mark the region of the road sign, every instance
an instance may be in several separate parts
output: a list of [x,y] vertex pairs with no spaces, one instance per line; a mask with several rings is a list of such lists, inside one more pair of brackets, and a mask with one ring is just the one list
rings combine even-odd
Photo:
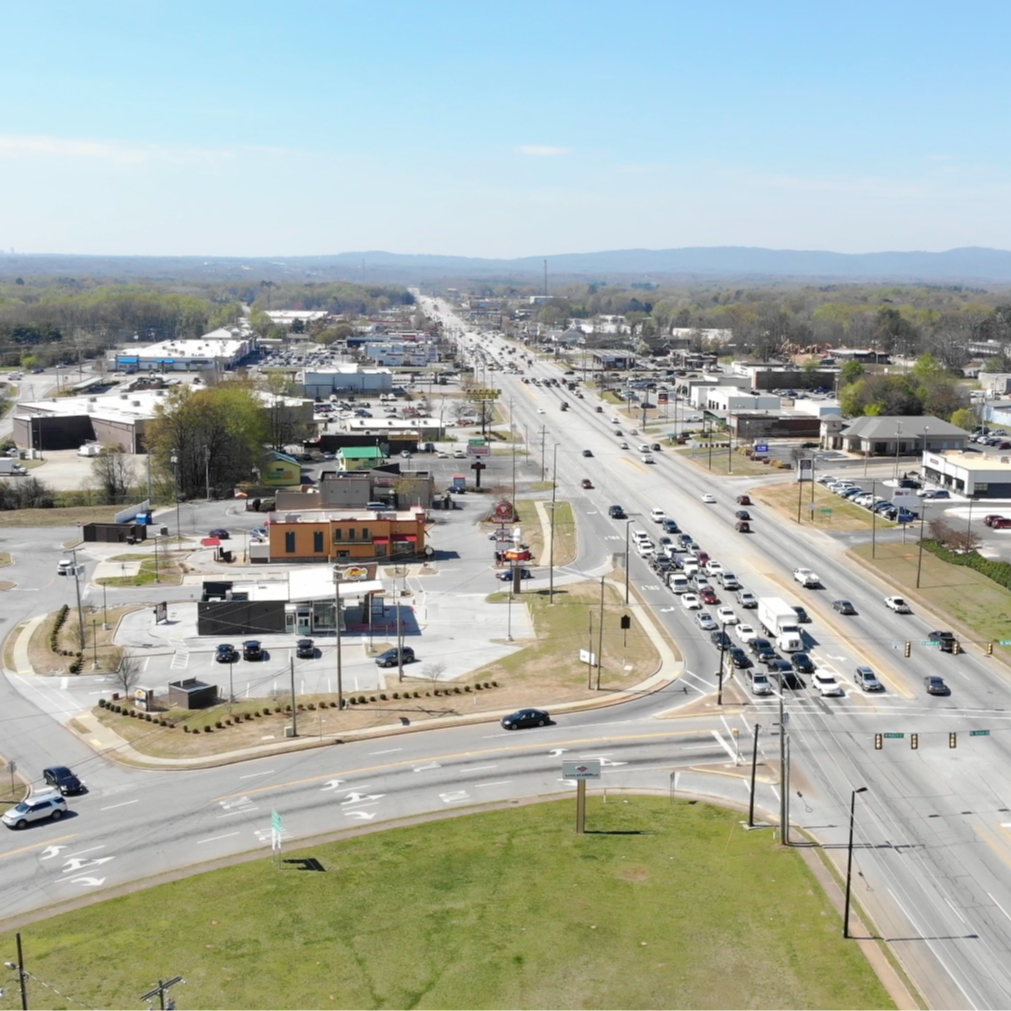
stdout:
[[283,828],[283,822],[282,817],[276,810],[272,810],[271,815],[271,827],[274,832],[280,833]]
[[819,510],[822,515],[829,515],[833,512],[831,508],[824,507]]
[[768,444],[759,443],[754,446],[754,451],[757,453],[768,453]]
[[464,391],[465,395],[468,400],[496,400],[501,394],[501,389],[468,389]]
[[905,733],[887,732],[883,734],[883,738],[890,739],[902,739],[905,737]]
[[927,640],[925,641],[921,641],[921,645],[928,646],[939,646],[940,642],[936,640]]
[[982,736],[990,736],[990,730],[974,730],[969,732],[969,737]]
[[596,666],[596,655],[585,649],[579,649],[579,661],[582,663],[586,663],[592,666]]
[[601,761],[595,760],[577,761],[562,761],[562,777],[566,779],[577,780],[597,779],[601,777]]
[[998,644],[1002,646],[1011,646],[1011,640],[1000,640]]

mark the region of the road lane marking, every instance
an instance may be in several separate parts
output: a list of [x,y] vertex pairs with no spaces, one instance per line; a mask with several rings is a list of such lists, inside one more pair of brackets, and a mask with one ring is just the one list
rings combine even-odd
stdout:
[[105,848],[105,843],[82,851],[78,851],[73,854],[67,854],[64,859],[76,858],[88,853],[96,851]]
[[72,839],[77,838],[77,834],[71,834],[50,840],[41,841],[12,850],[0,854],[0,860],[41,848],[45,848],[59,842]]
[[714,730],[712,734],[717,743],[727,752],[731,759],[735,761],[737,760],[737,753],[723,737],[719,732]]
[[466,770],[470,772],[482,771],[486,771],[491,770],[497,768],[497,764],[485,766],[468,768],[470,769]]
[[106,811],[111,810],[125,806],[128,806],[139,802],[139,798],[128,801],[122,802],[118,804],[113,805],[101,808],[100,811]]
[[244,775],[239,777],[240,780],[273,774],[275,770],[267,770],[267,771]]
[[503,785],[507,785],[513,781],[495,781],[492,782],[474,784],[475,788],[489,787]]
[[387,754],[392,753],[403,751],[403,748],[395,748],[379,751],[367,753],[371,756]]
[[235,832],[196,841],[196,845],[217,841],[241,834],[237,831]]
[[987,894],[991,899],[1000,911],[1011,921],[1011,913],[1010,915],[989,891]]
[[[226,794],[212,799],[221,802],[243,796],[292,788],[334,779],[338,776],[368,775],[394,769],[412,767],[415,760],[406,759],[382,764],[326,773],[252,789],[242,794]],[[579,746],[585,747],[598,743],[612,744],[621,741],[669,740],[678,737],[703,737],[708,733],[716,733],[712,730],[698,729],[694,730],[667,730],[647,733],[600,737],[566,742],[574,747]],[[476,751],[466,751],[433,756],[432,761],[438,760],[444,764],[485,755],[499,756],[505,753],[538,752],[544,743],[531,742],[503,748],[489,748]],[[355,789],[362,790],[369,788],[355,784]]]

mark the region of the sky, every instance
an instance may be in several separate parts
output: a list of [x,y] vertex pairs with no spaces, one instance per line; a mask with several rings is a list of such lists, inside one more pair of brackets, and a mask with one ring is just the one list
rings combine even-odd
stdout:
[[617,249],[739,245],[852,252],[1011,245],[1011,133],[1008,129],[1010,3],[1002,2],[831,2],[520,0],[410,0],[170,0],[22,3],[3,3],[4,60],[0,63],[0,247],[25,252],[155,255],[288,256],[376,250],[498,258]]

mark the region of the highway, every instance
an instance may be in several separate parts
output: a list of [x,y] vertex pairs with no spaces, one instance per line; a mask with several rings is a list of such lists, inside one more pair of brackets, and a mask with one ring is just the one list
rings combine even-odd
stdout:
[[[608,519],[607,506],[621,503],[635,527],[657,535],[648,510],[659,505],[756,595],[777,595],[807,607],[813,622],[803,627],[813,656],[839,672],[846,696],[822,699],[806,688],[784,693],[791,760],[790,807],[793,841],[805,833],[823,845],[839,867],[844,866],[851,790],[868,787],[857,799],[853,894],[933,1008],[997,1008],[1011,1005],[1011,814],[1007,672],[978,654],[948,655],[920,643],[944,622],[928,614],[895,615],[881,603],[889,588],[846,563],[843,540],[752,506],[753,536],[734,532],[734,498],[767,478],[714,479],[664,448],[651,466],[618,447],[609,410],[596,414],[596,397],[525,384],[517,377],[494,371],[494,382],[537,453],[544,425],[547,467],[557,458],[558,498],[571,502],[578,519],[579,551],[568,571],[599,577],[625,552],[626,524]],[[679,645],[685,670],[672,686],[623,706],[562,716],[548,728],[510,733],[493,723],[408,733],[200,771],[156,773],[109,764],[42,712],[34,700],[5,679],[0,689],[6,732],[5,754],[28,770],[56,760],[75,766],[90,791],[70,801],[71,817],[0,839],[5,908],[9,916],[268,846],[272,810],[282,815],[286,844],[352,827],[479,804],[573,792],[573,785],[561,779],[561,757],[601,758],[605,787],[687,792],[739,805],[748,803],[747,776],[703,772],[705,768],[739,772],[738,746],[748,753],[756,724],[762,761],[775,768],[779,754],[778,697],[718,710],[715,698],[718,652],[644,561],[632,555],[630,572],[638,596]],[[851,683],[852,669],[869,662],[887,684],[882,696],[866,696]],[[781,797],[775,783],[760,782],[756,802],[764,818],[776,818]],[[921,687],[924,673],[941,673],[953,688],[951,697],[928,698]],[[802,590],[790,577],[799,564],[819,572],[824,589]],[[845,618],[830,609],[837,597],[852,599],[859,614]],[[525,376],[561,375],[555,364],[537,361]],[[502,358],[503,340],[482,336],[480,343]],[[905,734],[874,750],[875,733]],[[908,661],[894,644],[914,642]],[[37,614],[39,600],[17,606]],[[711,506],[700,500],[710,490],[718,500]],[[948,748],[950,732],[958,733],[958,748]]]

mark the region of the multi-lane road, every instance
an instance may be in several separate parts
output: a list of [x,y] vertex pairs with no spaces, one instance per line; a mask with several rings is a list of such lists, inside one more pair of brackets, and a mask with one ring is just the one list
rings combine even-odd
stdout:
[[[495,383],[537,453],[543,425],[548,467],[557,459],[558,496],[571,502],[578,519],[579,551],[572,573],[601,574],[625,551],[625,524],[608,519],[607,506],[619,502],[637,527],[656,533],[647,516],[654,505],[664,509],[712,555],[733,569],[747,589],[803,603],[814,619],[806,628],[811,653],[843,677],[845,697],[824,700],[806,689],[785,693],[791,762],[791,822],[841,857],[846,841],[851,790],[868,787],[857,799],[854,895],[933,1007],[1006,1007],[1011,1001],[1011,798],[1007,676],[1003,667],[976,654],[944,655],[919,643],[941,623],[929,614],[895,615],[881,604],[890,589],[846,561],[843,542],[755,506],[752,537],[734,532],[734,495],[751,488],[752,478],[717,481],[665,449],[651,466],[619,448],[607,413],[595,413],[596,400],[521,383],[515,376],[495,371]],[[684,656],[684,673],[672,687],[616,708],[563,716],[544,730],[507,733],[493,723],[399,735],[206,770],[161,774],[111,765],[61,729],[7,682],[0,687],[8,754],[30,769],[60,758],[86,778],[90,793],[71,801],[72,817],[0,839],[5,908],[14,914],[269,845],[270,811],[281,813],[286,837],[293,840],[455,807],[570,791],[559,770],[562,757],[601,758],[607,787],[687,791],[739,804],[747,800],[746,777],[707,775],[699,767],[735,763],[738,739],[749,744],[757,724],[761,758],[774,766],[779,754],[778,697],[718,711],[714,695],[718,655],[704,634],[644,562],[633,556],[630,565],[638,598],[670,632]],[[849,676],[861,662],[873,665],[888,687],[880,697],[861,695]],[[954,689],[950,698],[928,698],[921,687],[924,673],[941,673]],[[800,590],[790,572],[802,564],[819,572],[824,590]],[[779,811],[779,788],[763,783],[756,800],[767,817]],[[854,601],[858,615],[841,617],[829,605],[838,596]],[[536,362],[525,375],[560,375],[554,364]],[[482,337],[491,355],[504,358],[503,341]],[[904,733],[877,751],[875,733]],[[916,644],[908,661],[894,645],[909,640]],[[700,497],[711,490],[718,501],[706,506]],[[909,748],[909,734],[918,733],[918,749]],[[991,730],[989,736],[969,737],[970,730]],[[950,731],[958,734],[956,749],[948,748]],[[691,716],[676,709],[692,702]]]

